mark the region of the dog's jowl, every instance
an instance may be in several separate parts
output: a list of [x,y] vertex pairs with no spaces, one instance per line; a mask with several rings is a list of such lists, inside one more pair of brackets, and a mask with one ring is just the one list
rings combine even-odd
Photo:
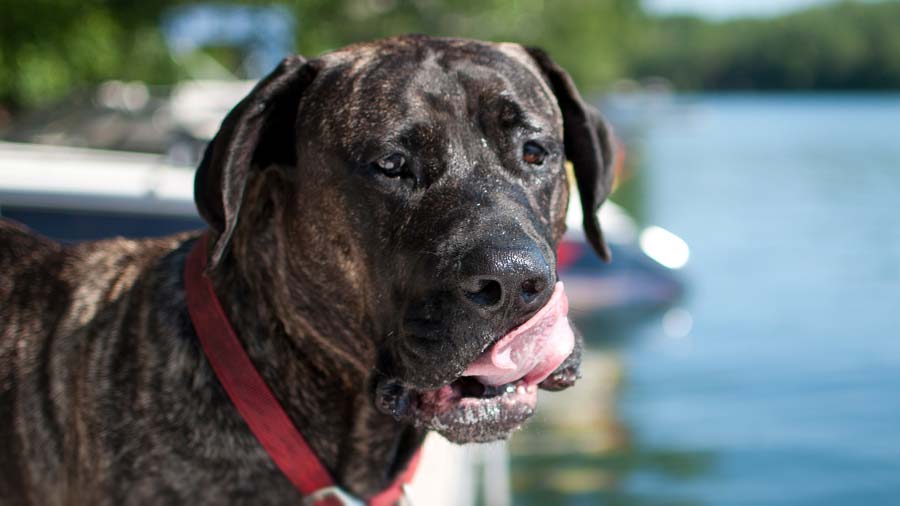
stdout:
[[[458,443],[505,439],[535,411],[538,389],[557,390],[571,386],[579,376],[580,339],[568,323],[566,292],[556,276],[556,246],[564,231],[569,186],[564,163],[571,160],[585,217],[585,235],[601,256],[608,257],[595,212],[610,190],[608,131],[598,114],[582,102],[568,75],[540,50],[508,44],[409,36],[350,46],[314,59],[288,57],[227,115],[196,173],[195,200],[209,230],[148,241],[116,240],[61,246],[9,222],[0,222],[0,504],[300,504],[301,490],[262,440],[239,402],[241,386],[230,387],[201,336],[207,315],[187,310],[190,297],[218,308],[255,372],[337,487],[366,500],[386,490],[403,474],[429,430]],[[197,296],[185,282],[186,263],[192,250],[203,268],[196,272],[210,290]]]

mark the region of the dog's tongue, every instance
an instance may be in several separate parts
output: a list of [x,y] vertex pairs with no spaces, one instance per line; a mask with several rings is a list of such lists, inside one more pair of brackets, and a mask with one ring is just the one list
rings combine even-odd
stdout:
[[572,353],[574,345],[574,337],[567,318],[568,304],[562,283],[558,282],[550,299],[534,316],[498,341],[464,371],[463,375],[476,377],[481,383],[488,385],[501,385],[513,382],[523,378],[527,386],[538,384],[547,377]]

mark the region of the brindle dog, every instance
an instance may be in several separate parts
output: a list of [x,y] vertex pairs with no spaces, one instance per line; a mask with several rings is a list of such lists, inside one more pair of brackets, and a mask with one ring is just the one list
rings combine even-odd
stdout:
[[[290,56],[227,115],[197,172],[194,197],[211,235],[208,276],[254,364],[337,483],[362,498],[387,486],[431,429],[457,442],[503,439],[531,414],[531,405],[511,401],[507,392],[460,376],[485,350],[548,303],[556,281],[556,246],[564,231],[568,194],[565,159],[572,161],[585,216],[585,235],[603,258],[608,256],[595,213],[611,188],[610,145],[605,124],[581,99],[568,75],[539,50],[513,45],[410,35],[347,47],[312,60]],[[103,504],[299,504],[299,496],[248,429],[207,364],[186,309],[182,275],[185,259],[198,234],[137,241],[120,239],[63,246],[4,221],[0,231],[0,503],[40,505]],[[539,385],[552,391],[570,386],[578,376],[580,343],[572,355]],[[438,406],[430,395],[439,390],[456,396]]]

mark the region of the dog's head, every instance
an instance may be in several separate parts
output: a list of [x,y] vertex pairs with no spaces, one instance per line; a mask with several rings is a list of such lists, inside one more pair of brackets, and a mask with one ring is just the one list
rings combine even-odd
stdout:
[[533,413],[537,388],[558,389],[571,385],[578,376],[579,347],[566,317],[567,299],[556,275],[556,247],[564,231],[568,192],[565,159],[572,161],[582,204],[586,236],[601,257],[609,258],[595,213],[611,188],[610,145],[606,125],[581,99],[569,76],[541,51],[508,44],[409,36],[352,46],[309,61],[299,57],[288,58],[230,113],[209,148],[196,176],[196,204],[217,238],[210,258],[213,269],[229,254],[246,257],[260,252],[232,244],[241,230],[260,237],[255,248],[271,248],[275,283],[304,284],[294,291],[308,309],[319,301],[340,304],[342,325],[354,329],[357,342],[338,345],[369,369],[368,381],[376,406],[400,420],[433,429],[454,441],[485,441],[504,437]]

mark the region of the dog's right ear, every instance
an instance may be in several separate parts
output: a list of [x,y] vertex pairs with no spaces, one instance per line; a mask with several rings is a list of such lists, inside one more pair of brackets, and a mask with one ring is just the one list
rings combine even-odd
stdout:
[[217,236],[209,261],[209,269],[214,269],[226,253],[239,216],[245,188],[253,173],[273,164],[295,165],[296,159],[295,146],[296,142],[295,125],[300,100],[305,89],[317,74],[318,66],[298,55],[285,58],[274,71],[260,81],[253,89],[224,119],[219,130],[207,147],[195,177],[194,194],[198,211]]

